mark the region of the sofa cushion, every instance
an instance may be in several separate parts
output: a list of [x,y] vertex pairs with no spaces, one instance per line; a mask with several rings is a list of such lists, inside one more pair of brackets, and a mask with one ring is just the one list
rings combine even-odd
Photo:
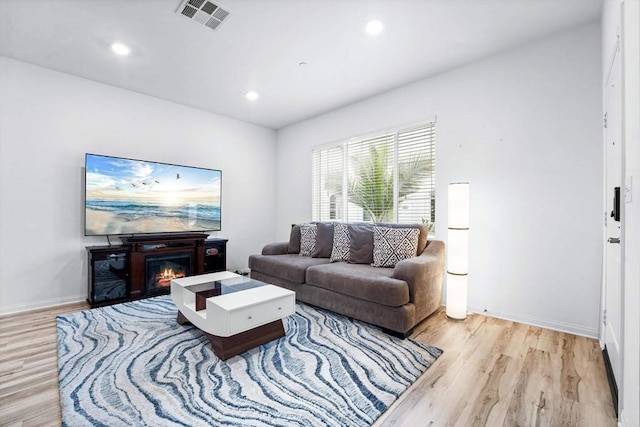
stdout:
[[306,269],[311,266],[315,266],[321,264],[328,263],[329,259],[321,258],[302,257],[296,254],[287,254],[283,255],[251,255],[249,269],[265,274],[287,280],[294,283],[301,284],[305,282],[306,274]]
[[350,237],[347,224],[336,223],[334,226],[334,230],[332,250],[330,260],[332,262],[349,261],[350,249]]
[[379,223],[375,225],[382,227],[395,228],[417,228],[420,232],[417,246],[416,255],[420,255],[427,246],[428,234],[428,229],[426,225],[416,223],[412,224],[386,223]]
[[320,265],[311,266],[307,269],[306,278],[307,284],[364,300],[387,306],[398,307],[409,302],[409,291],[407,283],[402,280],[392,278],[393,269],[387,268],[378,268],[363,264],[331,263]]
[[316,245],[317,229],[317,224],[300,224],[301,236],[301,245],[299,255],[304,256],[310,257],[314,250]]
[[299,224],[292,224],[292,225],[288,247],[288,254],[297,254],[300,252],[301,240],[301,233]]
[[349,224],[348,226],[350,238],[350,249],[349,262],[356,264],[371,264],[373,261],[373,225],[369,224]]
[[398,261],[410,258],[415,257],[418,243],[419,231],[417,228],[396,228],[380,227],[376,226],[374,229],[374,239],[373,262],[373,267],[394,267]]
[[333,245],[334,227],[334,223],[322,222],[317,223],[317,233],[315,247],[311,255],[313,257],[329,258],[331,255]]

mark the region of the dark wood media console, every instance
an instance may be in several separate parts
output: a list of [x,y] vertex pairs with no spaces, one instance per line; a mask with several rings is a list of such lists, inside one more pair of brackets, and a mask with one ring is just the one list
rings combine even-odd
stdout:
[[170,279],[212,272],[226,270],[226,247],[227,239],[208,239],[206,234],[185,233],[187,234],[153,235],[145,235],[121,237],[122,245],[86,247],[89,256],[88,293],[88,302],[94,307],[170,293]]

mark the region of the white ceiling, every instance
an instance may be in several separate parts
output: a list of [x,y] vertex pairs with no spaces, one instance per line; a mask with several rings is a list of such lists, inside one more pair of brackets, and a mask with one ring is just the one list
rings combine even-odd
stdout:
[[[0,0],[0,55],[43,66],[100,82],[276,129],[404,85],[555,32],[598,19],[602,8],[601,0],[212,0],[232,13],[216,32],[176,13],[183,0]],[[385,30],[376,37],[365,35],[363,25],[371,18],[382,19]],[[116,40],[129,44],[133,52],[127,57],[118,57],[110,51],[109,44]],[[260,92],[260,98],[253,103],[243,96],[250,90]]]

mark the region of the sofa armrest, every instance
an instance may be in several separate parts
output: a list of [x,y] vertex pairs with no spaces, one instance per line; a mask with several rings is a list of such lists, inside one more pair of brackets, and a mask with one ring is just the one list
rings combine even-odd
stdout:
[[398,262],[394,268],[392,277],[405,281],[409,288],[409,294],[410,302],[415,305],[417,320],[422,320],[440,307],[442,303],[443,285],[442,287],[445,268],[445,246],[443,241],[433,240],[428,242],[427,246],[419,256]]
[[279,242],[275,243],[267,244],[262,251],[262,255],[281,255],[288,254],[288,242]]

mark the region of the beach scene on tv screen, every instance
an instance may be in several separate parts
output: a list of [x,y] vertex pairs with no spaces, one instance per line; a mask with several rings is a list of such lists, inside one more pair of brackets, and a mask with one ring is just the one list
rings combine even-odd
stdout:
[[86,178],[85,213],[86,235],[95,235],[151,233],[220,230],[221,220],[221,171],[215,170],[87,154],[86,160]]

